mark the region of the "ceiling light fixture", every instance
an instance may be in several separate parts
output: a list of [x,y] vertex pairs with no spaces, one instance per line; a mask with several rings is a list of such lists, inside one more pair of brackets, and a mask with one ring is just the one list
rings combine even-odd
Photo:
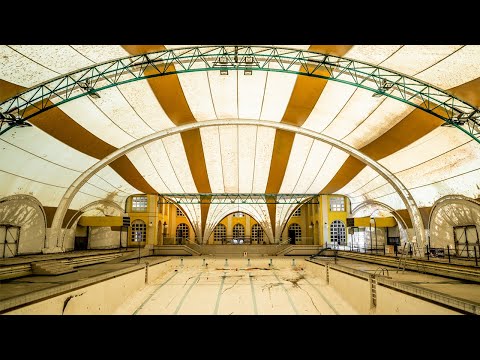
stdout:
[[95,99],[99,99],[100,97],[100,96],[90,83],[90,79],[88,79],[84,82],[78,82],[79,87],[83,89],[91,97]]
[[374,97],[380,97],[385,95],[386,91],[387,91],[393,87],[394,83],[390,82],[385,79],[382,79],[382,83],[381,84],[378,88],[378,92],[373,92],[375,93],[371,96]]
[[[32,127],[32,124],[28,123],[22,118],[18,116],[16,116],[12,114],[8,114],[0,113],[0,135],[1,135],[9,130],[14,127],[18,127],[22,128],[27,127]],[[6,123],[7,127],[3,130],[1,130]]]

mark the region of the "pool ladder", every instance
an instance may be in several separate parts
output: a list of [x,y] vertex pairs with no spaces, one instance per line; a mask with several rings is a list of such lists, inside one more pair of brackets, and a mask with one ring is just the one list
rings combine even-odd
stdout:
[[371,306],[372,308],[376,307],[377,303],[377,295],[376,291],[377,285],[377,280],[375,276],[376,275],[371,275],[370,280],[371,299]]

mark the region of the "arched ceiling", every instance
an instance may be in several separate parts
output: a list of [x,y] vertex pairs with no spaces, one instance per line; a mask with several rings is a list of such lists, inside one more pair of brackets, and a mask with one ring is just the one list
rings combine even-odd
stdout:
[[[412,193],[419,206],[430,206],[439,198],[447,194],[460,194],[473,198],[480,198],[480,146],[472,138],[455,128],[442,126],[442,120],[417,108],[391,98],[372,96],[372,92],[338,82],[278,72],[253,71],[252,76],[230,70],[228,75],[220,75],[219,71],[197,72],[171,75],[133,82],[101,91],[99,99],[85,96],[44,112],[30,119],[34,127],[13,129],[1,135],[0,197],[21,193],[36,196],[44,206],[56,207],[66,189],[80,174],[100,159],[135,140],[158,131],[187,123],[216,119],[254,119],[275,121],[304,127],[338,139],[360,150],[393,172]],[[74,199],[71,208],[78,209],[94,201],[106,199],[123,206],[126,196],[137,193],[237,193],[340,193],[351,197],[353,207],[366,200],[380,201],[396,209],[405,208],[399,197],[382,177],[342,151],[304,136],[264,127],[232,125],[197,129],[165,138],[128,153],[94,176]],[[476,106],[480,106],[480,45],[281,45],[287,47],[325,53],[365,62],[405,74],[449,92]],[[183,46],[143,45],[0,45],[0,102],[51,78],[101,62],[127,56]],[[189,204],[182,206],[197,230],[205,234],[213,229],[214,223],[233,210],[230,206]],[[245,205],[245,211],[253,215],[267,228],[280,228],[293,209],[290,205]]]

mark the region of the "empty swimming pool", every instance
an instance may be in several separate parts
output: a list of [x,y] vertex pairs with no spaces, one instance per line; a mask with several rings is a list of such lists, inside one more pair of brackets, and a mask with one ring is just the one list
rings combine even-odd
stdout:
[[324,315],[358,314],[323,278],[311,272],[302,258],[257,258],[253,259],[243,258],[203,258],[175,258],[170,261],[169,268],[143,288],[133,294],[120,306],[116,309],[115,314],[151,315],[155,314],[202,315]]

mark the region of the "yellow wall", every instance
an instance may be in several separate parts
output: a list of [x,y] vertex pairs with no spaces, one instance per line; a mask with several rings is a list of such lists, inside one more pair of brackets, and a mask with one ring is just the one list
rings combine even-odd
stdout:
[[[150,245],[174,244],[177,226],[182,223],[188,224],[189,230],[189,241],[194,242],[196,235],[190,221],[187,216],[177,216],[176,211],[176,206],[173,204],[159,204],[159,197],[156,195],[146,195],[148,200],[147,212],[132,212],[132,195],[127,199],[126,206],[126,210],[131,219],[131,223],[138,219],[144,221],[147,226],[146,241],[139,244],[143,246]],[[346,219],[350,211],[348,198],[344,197],[345,205],[345,211],[339,212],[334,212],[330,211],[330,207],[329,200],[331,196],[342,196],[340,195],[319,195],[318,200],[320,204],[308,204],[302,205],[302,215],[299,217],[291,217],[287,222],[286,226],[282,230],[281,241],[286,241],[288,237],[288,228],[293,223],[299,224],[302,230],[302,239],[301,244],[308,244],[323,245],[325,242],[325,234],[329,243],[330,225],[335,220],[341,220],[346,227]],[[251,237],[251,229],[253,225],[258,223],[255,219],[247,214],[243,217],[235,217],[231,214],[219,221],[226,226],[226,236],[230,239],[233,235],[233,227],[238,223],[242,224],[245,229],[245,237]],[[129,228],[128,235],[128,246],[137,246],[138,244],[131,242],[131,228]],[[214,244],[214,233],[212,232],[207,243]],[[264,232],[264,241],[268,244],[268,239]],[[164,223],[168,224],[164,233]]]
[[[302,240],[301,244],[305,244],[324,245],[325,241],[325,234],[326,234],[328,242],[330,242],[329,236],[330,232],[330,225],[335,220],[341,220],[345,226],[345,230],[347,231],[346,224],[346,219],[350,210],[350,205],[347,197],[340,195],[320,195],[318,198],[318,204],[306,204],[301,206],[302,208],[300,217],[290,217],[282,232],[281,241],[286,242],[288,237],[288,229],[291,224],[295,223],[299,224],[302,230]],[[330,211],[330,196],[343,196],[345,203],[345,211]],[[324,207],[326,207],[326,211],[324,211]]]
[[[245,237],[251,237],[251,229],[253,225],[258,223],[254,218],[247,214],[243,217],[233,217],[233,213],[223,218],[219,223],[225,225],[226,229],[226,238],[233,238],[233,227],[237,224],[242,224],[244,227],[244,231]],[[220,244],[220,242],[214,242],[214,233],[213,231],[208,240],[208,244]],[[264,231],[264,235],[263,240],[268,244],[268,239],[265,233],[265,231],[262,226],[262,228]]]
[[[127,200],[126,208],[127,212],[130,217],[130,224],[132,225],[135,220],[142,220],[146,225],[146,242],[142,242],[138,243],[130,241],[132,237],[131,226],[128,229],[128,246],[138,246],[139,243],[141,245],[139,246],[154,245],[157,243],[157,226],[158,212],[157,205],[158,195],[140,195],[136,195],[130,196]],[[132,200],[133,196],[147,196],[147,211],[143,212],[133,211],[132,208]]]
[[[342,221],[345,227],[345,233],[346,235],[347,233],[347,225],[346,221],[348,213],[348,202],[346,197],[344,197],[345,211],[330,211],[330,198],[333,197],[337,197],[342,195],[328,195],[326,196],[328,203],[327,202],[328,210],[328,234],[329,238],[328,240],[330,243],[330,228],[333,221],[338,220]],[[346,238],[345,242],[347,241],[347,234]]]

